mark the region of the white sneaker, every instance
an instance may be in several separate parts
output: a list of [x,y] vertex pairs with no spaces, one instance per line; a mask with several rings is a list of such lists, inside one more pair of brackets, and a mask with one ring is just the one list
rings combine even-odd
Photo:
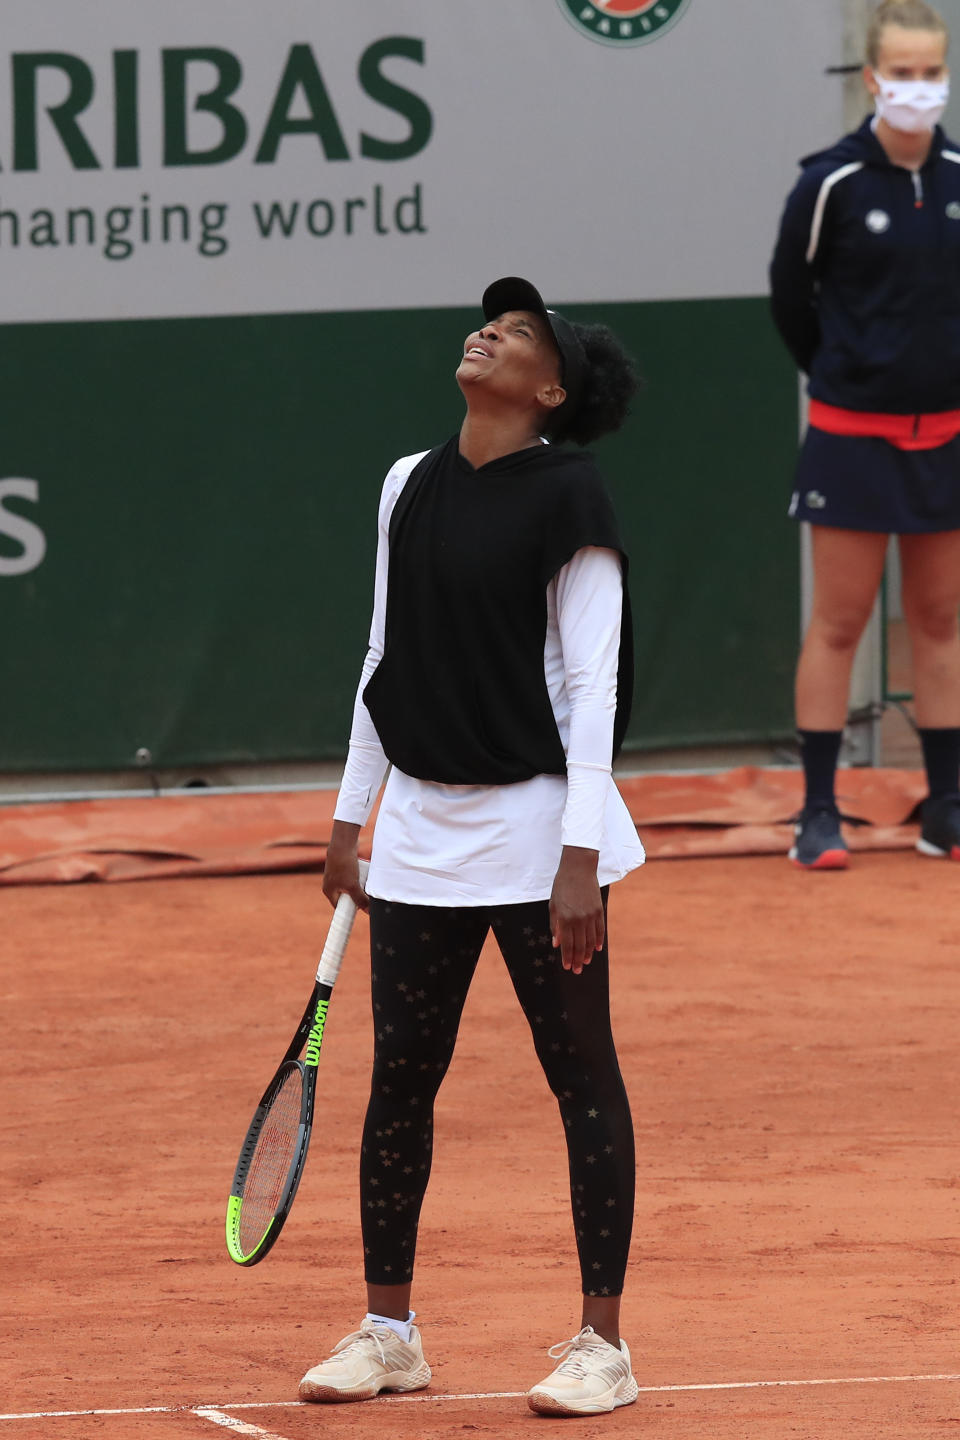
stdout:
[[320,1402],[361,1400],[375,1397],[381,1390],[411,1391],[424,1388],[429,1384],[432,1372],[424,1359],[419,1330],[412,1324],[410,1344],[406,1343],[388,1326],[364,1319],[360,1328],[340,1341],[328,1358],[306,1372],[299,1385],[300,1400]]
[[619,1350],[597,1335],[591,1326],[586,1326],[569,1341],[552,1347],[547,1353],[561,1361],[551,1375],[528,1391],[527,1402],[531,1409],[542,1414],[558,1416],[606,1413],[618,1407],[634,1403],[638,1395],[638,1386],[631,1372],[631,1359],[626,1343],[621,1340]]

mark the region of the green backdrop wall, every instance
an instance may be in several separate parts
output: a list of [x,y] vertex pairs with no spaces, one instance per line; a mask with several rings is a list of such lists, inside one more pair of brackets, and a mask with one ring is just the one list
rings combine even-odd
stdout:
[[[393,459],[436,443],[458,426],[462,404],[452,375],[475,310],[440,309],[143,321],[6,325],[0,348],[0,476],[32,479],[37,499],[8,494],[0,511],[0,562],[23,556],[22,542],[4,531],[3,513],[31,520],[47,540],[43,562],[25,573],[0,575],[0,771],[125,768],[144,747],[155,767],[335,758],[343,754],[368,622],[379,487]],[[637,652],[637,694],[628,745],[641,747],[780,738],[791,731],[790,689],[797,635],[797,543],[786,512],[796,435],[796,379],[771,330],[764,299],[589,305],[582,317],[608,321],[638,357],[648,381],[625,431],[596,447],[620,510],[631,554]]]

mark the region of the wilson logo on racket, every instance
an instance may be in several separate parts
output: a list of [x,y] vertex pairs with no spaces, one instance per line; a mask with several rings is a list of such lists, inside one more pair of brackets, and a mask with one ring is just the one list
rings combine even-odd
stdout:
[[571,23],[597,41],[608,45],[637,46],[657,38],[673,25],[692,0],[558,0],[559,6]]
[[320,999],[317,1004],[313,1024],[309,1032],[305,1050],[304,1061],[306,1065],[316,1067],[319,1061],[323,1035],[329,1003],[329,999]]

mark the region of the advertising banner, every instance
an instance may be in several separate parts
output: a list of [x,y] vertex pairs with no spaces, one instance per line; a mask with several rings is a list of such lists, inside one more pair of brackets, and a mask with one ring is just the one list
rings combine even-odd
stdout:
[[[605,318],[632,344],[649,382],[629,431],[599,451],[632,537],[638,590],[638,654],[659,666],[641,685],[633,743],[665,743],[783,731],[795,616],[793,534],[781,520],[793,442],[794,378],[770,331],[762,298],[778,213],[800,156],[839,131],[841,91],[825,69],[838,59],[843,27],[833,0],[781,8],[762,0],[483,0],[366,0],[359,5],[288,0],[241,8],[226,1],[7,0],[0,46],[0,661],[6,681],[0,724],[0,770],[126,767],[144,750],[157,765],[316,758],[342,752],[367,621],[377,490],[392,459],[445,438],[461,413],[451,372],[488,280],[523,273],[573,316]],[[719,694],[716,665],[690,666],[690,647],[737,656],[743,684]],[[759,618],[752,596],[768,579],[774,591]]]
[[515,270],[536,273],[545,292],[564,302],[724,297],[764,293],[775,198],[788,187],[798,153],[832,136],[840,115],[838,83],[822,72],[839,47],[839,7],[820,0],[795,8],[748,0],[718,5],[705,0],[605,0],[483,0],[366,0],[360,5],[293,0],[240,8],[223,0],[169,0],[161,6],[130,0],[5,0],[0,91],[0,233],[6,321],[79,320],[466,305],[473,303],[480,276]]

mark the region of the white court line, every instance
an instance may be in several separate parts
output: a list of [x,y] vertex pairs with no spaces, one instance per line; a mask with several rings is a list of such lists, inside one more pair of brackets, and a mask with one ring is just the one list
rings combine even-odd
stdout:
[[219,1409],[204,1407],[191,1411],[197,1418],[207,1420],[214,1424],[227,1429],[237,1434],[249,1437],[255,1437],[255,1440],[286,1440],[283,1436],[227,1414]]
[[[638,1394],[644,1394],[756,1389],[783,1387],[807,1387],[860,1384],[879,1384],[941,1381],[960,1381],[960,1374],[941,1374],[789,1380],[766,1380],[747,1382],[722,1382],[679,1385],[638,1386]],[[526,1396],[525,1392],[492,1392],[473,1394],[432,1394],[384,1395],[379,1398],[409,1403],[450,1400],[478,1400],[498,1398],[520,1398]]]
[[24,1419],[74,1418],[83,1418],[91,1416],[108,1416],[137,1415],[153,1413],[175,1413],[191,1410],[189,1406],[152,1406],[144,1407],[105,1409],[93,1409],[70,1411],[32,1412],[20,1412],[0,1414],[0,1421]]
[[960,1381],[960,1374],[944,1373],[940,1374],[864,1377],[829,1378],[794,1380],[766,1380],[750,1382],[728,1382],[648,1387],[638,1387],[638,1393],[660,1393],[752,1389],[786,1387],[809,1387],[843,1385]]
[[[798,1388],[848,1385],[950,1382],[960,1382],[960,1372],[898,1375],[702,1383],[639,1387],[639,1393],[653,1394],[729,1390],[751,1390],[767,1388]],[[182,1405],[44,1412],[15,1412],[0,1414],[0,1421],[13,1421],[21,1419],[82,1418],[94,1416],[118,1416],[123,1415],[193,1413],[205,1418],[202,1412],[216,1410],[245,1410],[304,1407],[303,1402],[291,1400],[268,1402],[220,1402],[215,1406]],[[378,1397],[382,1402],[411,1404],[416,1403],[521,1398],[525,1392],[425,1393],[385,1395]]]

